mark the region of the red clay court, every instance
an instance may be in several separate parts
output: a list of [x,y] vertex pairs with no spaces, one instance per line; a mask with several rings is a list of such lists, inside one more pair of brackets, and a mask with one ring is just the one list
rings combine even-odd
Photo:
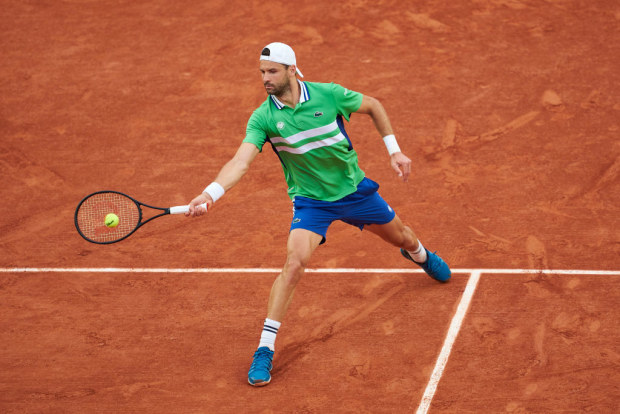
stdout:
[[[620,269],[620,7],[615,1],[557,0],[392,1],[302,2],[71,1],[6,2],[1,10],[0,75],[0,172],[4,186],[0,224],[0,412],[5,413],[426,413],[614,413],[620,411],[620,326],[618,313]],[[366,174],[381,184],[380,192],[429,249],[438,251],[455,271],[448,285],[432,281],[374,235],[337,222],[328,231],[328,243],[317,250],[278,335],[272,383],[261,390],[248,386],[246,375],[259,337],[271,284],[283,263],[291,209],[279,161],[269,149],[259,156],[244,179],[203,218],[168,217],[155,220],[118,245],[98,246],[80,239],[73,224],[73,211],[83,196],[98,190],[117,190],[159,207],[186,204],[211,181],[242,140],[249,114],[265,99],[257,59],[263,45],[280,40],[293,46],[306,81],[335,82],[380,99],[386,108],[403,151],[413,160],[413,178],[405,185],[391,172],[387,152],[368,117],[353,115],[347,128]]]

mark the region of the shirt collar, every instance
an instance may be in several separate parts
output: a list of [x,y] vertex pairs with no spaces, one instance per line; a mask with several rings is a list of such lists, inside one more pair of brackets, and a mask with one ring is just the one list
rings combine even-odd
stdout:
[[[301,104],[309,100],[310,98],[307,88],[306,84],[298,79],[297,80],[297,81],[300,86],[300,94],[299,103]],[[286,106],[274,95],[269,95],[272,100],[275,106],[280,110],[284,108]]]

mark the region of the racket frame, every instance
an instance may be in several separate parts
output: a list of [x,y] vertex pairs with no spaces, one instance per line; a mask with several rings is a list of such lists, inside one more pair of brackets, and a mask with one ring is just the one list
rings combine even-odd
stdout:
[[[127,238],[145,224],[159,217],[170,214],[170,208],[155,207],[141,202],[126,194],[121,192],[109,190],[105,190],[92,193],[83,198],[78,205],[75,211],[74,218],[74,224],[79,234],[86,240],[92,243],[99,244],[110,244],[118,242]],[[138,222],[132,231],[121,238],[109,241],[94,241],[83,234],[78,224],[78,213],[83,203],[89,198],[101,193],[113,193],[121,195],[133,201],[137,206],[139,217]],[[153,216],[142,222],[143,216],[142,206],[161,211],[161,213]]]

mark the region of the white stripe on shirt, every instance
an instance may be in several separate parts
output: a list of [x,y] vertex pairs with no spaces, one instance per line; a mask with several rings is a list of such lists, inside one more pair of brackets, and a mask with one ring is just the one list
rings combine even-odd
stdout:
[[274,143],[279,143],[294,144],[300,141],[305,139],[314,137],[330,132],[334,131],[338,127],[337,120],[327,125],[303,131],[300,132],[285,138],[281,137],[273,137],[269,139]]
[[338,133],[336,136],[327,138],[322,140],[311,142],[296,148],[285,146],[274,146],[278,152],[283,151],[295,154],[302,154],[314,149],[333,145],[347,138],[342,133]]

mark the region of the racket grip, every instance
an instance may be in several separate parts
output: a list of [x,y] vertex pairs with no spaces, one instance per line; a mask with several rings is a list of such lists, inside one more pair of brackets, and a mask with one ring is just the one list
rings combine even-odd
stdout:
[[[189,210],[189,205],[185,205],[181,206],[177,206],[171,207],[168,209],[170,210],[170,214],[184,214],[188,212]],[[205,202],[197,207],[201,207],[205,209],[206,212],[207,208],[207,205]]]

